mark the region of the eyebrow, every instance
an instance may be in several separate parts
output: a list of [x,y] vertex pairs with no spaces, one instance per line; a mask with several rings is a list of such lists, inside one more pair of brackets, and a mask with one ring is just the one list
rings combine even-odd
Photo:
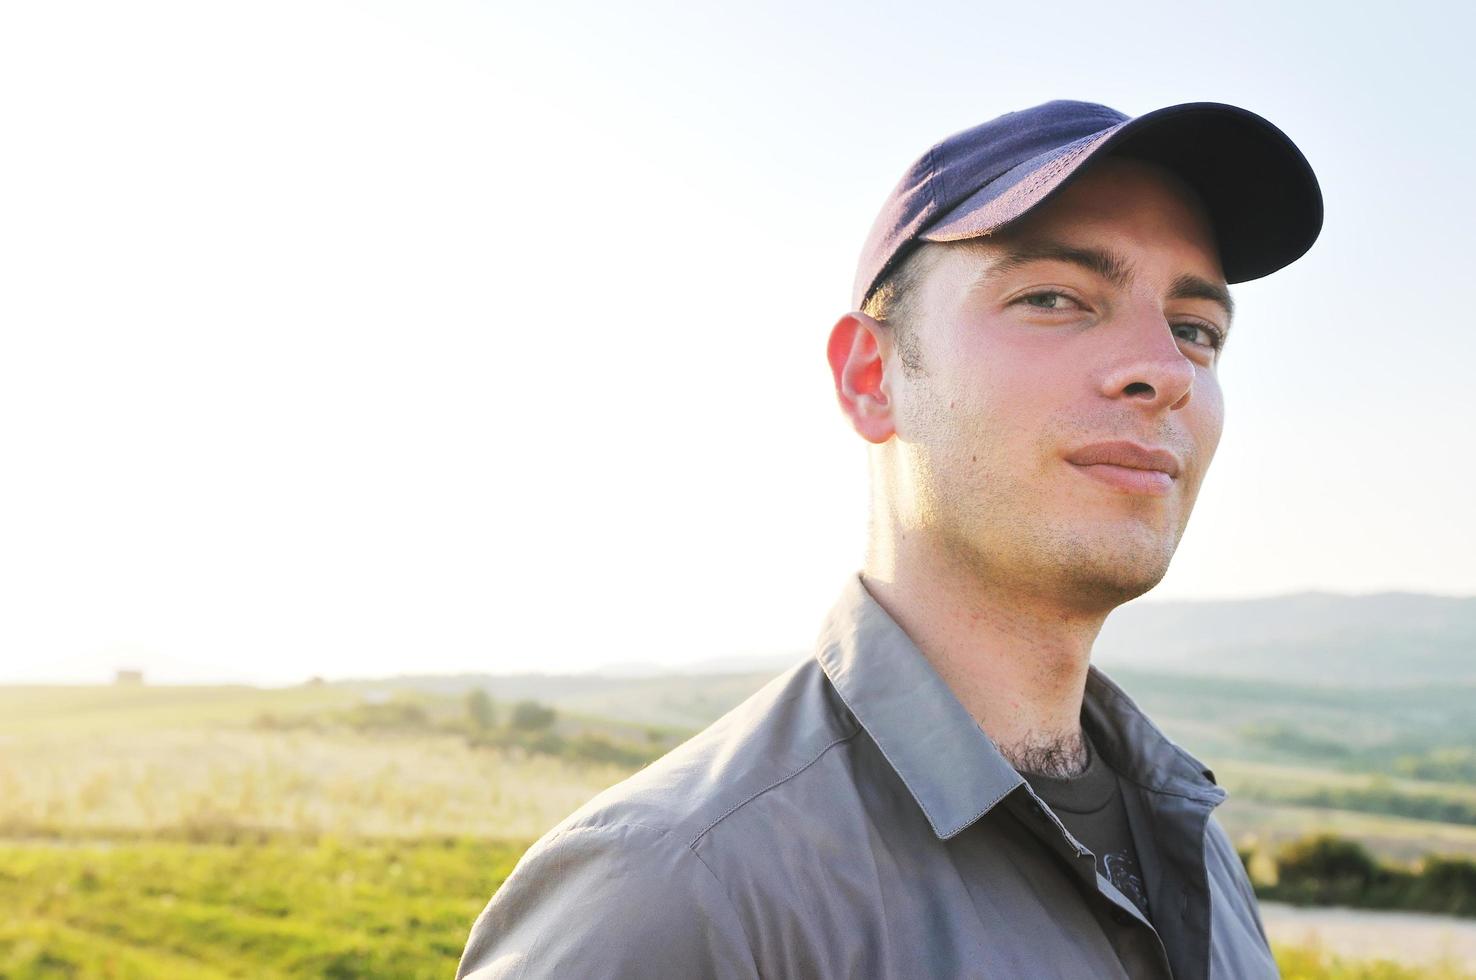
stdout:
[[[981,285],[1029,264],[1040,261],[1059,261],[1083,268],[1119,288],[1125,287],[1131,277],[1131,266],[1119,256],[1104,249],[1070,245],[1062,242],[1037,240],[1024,242],[1010,247],[979,276],[975,283]],[[1224,309],[1228,319],[1234,316],[1234,304],[1227,287],[1195,274],[1183,274],[1175,280],[1168,295],[1173,299],[1200,299],[1216,303]]]
[[1179,299],[1201,299],[1216,303],[1222,307],[1230,320],[1234,317],[1234,302],[1227,288],[1223,285],[1192,274],[1185,274],[1176,279],[1169,293],[1170,298]]
[[1073,246],[1056,241],[1031,241],[1010,247],[978,278],[981,283],[1009,273],[1029,264],[1040,261],[1057,261],[1075,265],[1085,269],[1119,287],[1125,286],[1130,276],[1130,267],[1121,258],[1103,249]]

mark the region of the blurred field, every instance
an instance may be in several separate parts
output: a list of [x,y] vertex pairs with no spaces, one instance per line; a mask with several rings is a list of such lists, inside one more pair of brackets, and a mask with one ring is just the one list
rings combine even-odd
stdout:
[[1476,920],[1418,914],[1322,908],[1306,909],[1275,903],[1262,903],[1262,916],[1273,944],[1301,950],[1295,956],[1305,956],[1320,951],[1328,958],[1335,949],[1343,960],[1390,961],[1409,958],[1411,949],[1431,950],[1433,955],[1422,967],[1422,976],[1459,976],[1476,970]]
[[[0,688],[0,901],[11,914],[0,926],[0,977],[449,977],[472,920],[529,842],[601,789],[659,755],[756,688],[764,676],[659,678],[570,686],[563,701],[544,679],[519,679],[476,713],[469,708],[467,686],[442,680],[309,686],[283,690],[239,688]],[[1268,741],[1223,712],[1215,739],[1247,749],[1213,764],[1237,795],[1220,813],[1240,846],[1269,849],[1281,841],[1329,829],[1360,839],[1384,859],[1411,860],[1433,850],[1476,855],[1476,826],[1390,814],[1433,795],[1460,808],[1474,795],[1459,781],[1400,780],[1349,766],[1324,768]],[[1288,977],[1463,977],[1457,964],[1429,965],[1439,951],[1410,945],[1401,967],[1353,960],[1337,952],[1337,937],[1304,932],[1277,952]],[[540,694],[559,709],[554,711],[513,699]],[[1307,799],[1348,802],[1362,811],[1307,804]]]
[[70,737],[91,734],[109,736],[126,731],[170,729],[196,730],[246,724],[264,712],[317,713],[354,704],[361,696],[359,691],[335,685],[309,685],[279,689],[264,689],[241,686],[154,687],[150,686],[15,686],[0,686],[0,736],[12,738],[25,735],[60,734]]
[[1283,980],[1471,980],[1472,974],[1441,960],[1411,964],[1388,959],[1366,959],[1341,955],[1329,951],[1320,943],[1293,945],[1273,942],[1273,947]]
[[1381,858],[1400,863],[1414,862],[1430,853],[1476,857],[1476,827],[1319,807],[1257,802],[1232,797],[1215,812],[1238,847],[1271,847],[1315,833],[1327,833],[1358,840]]
[[448,978],[454,971],[470,923],[514,865],[523,845],[450,839],[389,842],[322,840],[315,844],[296,842],[197,844],[158,841],[102,844],[0,846],[0,967],[3,977],[217,978],[222,977],[363,977]]
[[533,839],[600,790],[627,775],[628,768],[577,762],[543,754],[473,748],[463,738],[440,733],[371,735],[342,731],[261,731],[245,729],[133,730],[68,738],[53,734],[12,739],[0,747],[0,834],[8,837],[146,835],[205,841],[248,830],[295,835],[348,834],[382,837],[453,835]]

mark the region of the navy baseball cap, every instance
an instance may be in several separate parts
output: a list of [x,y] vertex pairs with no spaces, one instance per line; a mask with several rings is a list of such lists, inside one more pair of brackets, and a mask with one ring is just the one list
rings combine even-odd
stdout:
[[1188,103],[1164,108],[1133,118],[1100,104],[1060,100],[1005,115],[946,138],[917,159],[888,197],[863,248],[854,288],[854,308],[859,310],[882,279],[920,243],[957,241],[989,234],[1020,218],[1057,193],[1098,156],[1112,154],[1155,162],[1180,176],[1198,193],[1208,212],[1228,283],[1258,279],[1291,263],[1310,249],[1322,226],[1323,206],[1319,185],[1307,160],[1288,137],[1264,118],[1241,108],[1217,103]]

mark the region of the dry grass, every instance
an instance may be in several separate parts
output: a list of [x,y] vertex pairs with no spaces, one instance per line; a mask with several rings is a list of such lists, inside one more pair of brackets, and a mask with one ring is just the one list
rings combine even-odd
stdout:
[[12,737],[0,745],[0,835],[178,834],[201,839],[236,830],[262,830],[310,835],[326,833],[389,837],[465,835],[487,838],[534,838],[628,771],[619,767],[576,763],[553,757],[470,747],[453,735],[368,736],[349,733],[223,729],[208,730],[127,730],[106,734],[41,734]]

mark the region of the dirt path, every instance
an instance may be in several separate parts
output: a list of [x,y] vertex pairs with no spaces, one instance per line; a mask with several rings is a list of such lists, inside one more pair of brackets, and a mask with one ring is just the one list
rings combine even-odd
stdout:
[[1383,912],[1337,908],[1301,908],[1275,903],[1261,903],[1262,915],[1271,941],[1301,945],[1319,945],[1326,950],[1347,958],[1387,959],[1409,964],[1428,964],[1445,959],[1466,971],[1476,971],[1476,920],[1408,912]]

